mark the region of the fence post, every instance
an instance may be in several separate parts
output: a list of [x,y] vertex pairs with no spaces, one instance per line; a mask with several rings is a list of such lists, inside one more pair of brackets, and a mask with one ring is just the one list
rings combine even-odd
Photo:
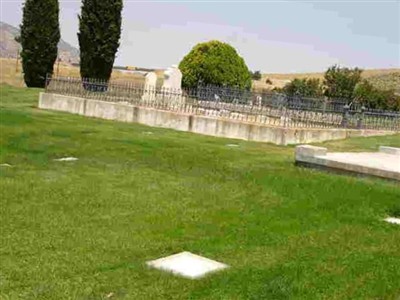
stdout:
[[46,93],[48,90],[49,83],[51,79],[51,74],[47,73],[46,72],[45,86],[45,88],[44,86]]
[[286,99],[285,103],[283,105],[283,115],[282,113],[283,119],[283,127],[286,128],[287,128],[288,124],[287,123],[288,120],[287,119],[288,116],[287,115],[288,105],[289,107],[288,102],[288,100]]
[[343,115],[342,123],[342,127],[347,128],[349,119],[349,111],[350,107],[347,103],[343,108],[344,108]]
[[363,105],[360,110],[359,116],[357,122],[357,127],[358,129],[362,129],[363,125],[363,121],[364,117],[365,108]]

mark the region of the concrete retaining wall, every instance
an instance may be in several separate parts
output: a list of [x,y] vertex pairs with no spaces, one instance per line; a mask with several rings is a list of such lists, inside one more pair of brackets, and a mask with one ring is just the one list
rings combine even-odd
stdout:
[[44,93],[40,93],[39,104],[39,108],[55,110],[68,112],[76,114],[85,115],[85,111],[86,99],[82,98],[66,96],[57,95]]
[[190,119],[190,115],[172,112],[170,111],[164,111],[150,108],[138,107],[134,107],[137,111],[137,115],[133,122],[135,122],[146,125],[151,126],[168,128],[183,131],[190,131],[189,129]]
[[98,118],[128,122],[135,122],[151,126],[161,127],[213,136],[232,138],[263,142],[269,142],[280,145],[319,142],[330,140],[344,139],[348,137],[357,136],[365,136],[393,134],[393,132],[366,130],[362,130],[302,128],[287,128],[242,122],[229,119],[217,118],[167,111],[121,103],[117,103],[73,97],[62,95],[46,93],[40,93],[39,104],[39,108],[62,111]]
[[103,119],[116,120],[124,122],[134,122],[134,107],[123,104],[93,100],[91,99],[85,99],[86,103],[85,116],[102,118]]

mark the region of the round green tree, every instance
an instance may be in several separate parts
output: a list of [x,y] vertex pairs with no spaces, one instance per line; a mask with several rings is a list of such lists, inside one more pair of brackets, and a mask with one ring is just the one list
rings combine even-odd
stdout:
[[203,43],[197,44],[183,59],[179,64],[179,68],[182,73],[182,85],[185,87],[195,87],[199,84],[204,84],[221,85],[236,87],[243,89],[247,89],[251,88],[251,74],[242,57],[240,57],[234,48],[228,44],[217,41],[211,41]]

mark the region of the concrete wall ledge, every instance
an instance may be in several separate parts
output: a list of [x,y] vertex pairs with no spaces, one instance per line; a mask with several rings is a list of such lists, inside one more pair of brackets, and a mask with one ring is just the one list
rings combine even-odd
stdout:
[[321,128],[286,128],[255,123],[243,122],[236,120],[209,117],[211,116],[194,115],[182,112],[177,112],[132,105],[128,103],[118,102],[109,102],[91,99],[81,98],[49,93],[40,93],[39,100],[39,108],[61,111],[92,117],[127,122],[133,122],[151,126],[167,128],[184,131],[213,136],[231,138],[261,142],[268,142],[281,145],[311,143],[332,140],[344,139],[348,137],[395,134],[393,132],[366,130],[356,130]]

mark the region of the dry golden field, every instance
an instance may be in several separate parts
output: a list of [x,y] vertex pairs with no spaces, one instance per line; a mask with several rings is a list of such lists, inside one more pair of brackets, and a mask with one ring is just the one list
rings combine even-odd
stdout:
[[[17,63],[16,59],[0,58],[0,71],[1,73],[0,84],[3,83],[13,86],[20,87],[24,87],[25,85],[23,78],[22,70],[21,61]],[[114,70],[112,74],[112,81],[129,82],[133,82],[138,83],[144,82],[144,75],[137,72],[131,72],[118,70]],[[80,77],[79,68],[65,63],[60,63],[59,65],[55,64],[54,69],[54,74],[59,76],[72,77]],[[157,74],[160,78],[163,74],[158,71],[157,70]]]

